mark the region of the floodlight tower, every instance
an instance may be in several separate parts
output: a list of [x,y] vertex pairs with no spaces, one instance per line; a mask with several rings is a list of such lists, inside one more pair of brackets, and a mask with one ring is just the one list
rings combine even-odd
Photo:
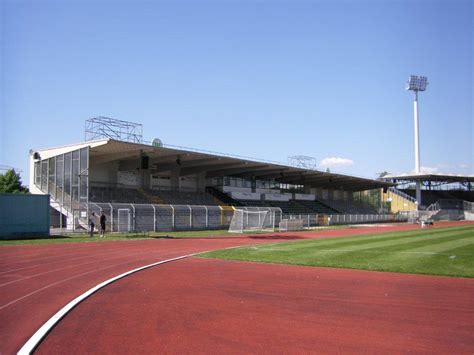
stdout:
[[[419,139],[418,104],[418,91],[425,91],[428,83],[427,81],[427,77],[423,76],[419,76],[411,75],[407,83],[406,90],[414,91],[414,125],[415,147],[415,174],[420,174],[420,160]],[[419,180],[416,183],[416,197],[418,208],[421,204],[421,186]]]

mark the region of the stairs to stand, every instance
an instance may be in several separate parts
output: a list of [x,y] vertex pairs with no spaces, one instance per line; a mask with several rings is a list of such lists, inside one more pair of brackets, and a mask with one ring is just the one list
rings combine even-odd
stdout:
[[88,220],[88,216],[82,217],[84,216],[74,216],[74,214],[70,211],[64,207],[60,207],[62,206],[52,197],[50,197],[50,206],[54,209],[61,214],[65,215],[67,219],[67,229],[73,230],[79,227],[87,231],[89,226]]
[[240,202],[232,198],[228,195],[212,186],[208,186],[207,188],[206,186],[206,192],[212,196],[216,201],[216,198],[219,205],[228,206],[242,206],[244,205]]
[[165,204],[164,202],[159,196],[155,195],[152,194],[141,188],[137,188],[138,192],[144,197],[151,203],[154,204]]

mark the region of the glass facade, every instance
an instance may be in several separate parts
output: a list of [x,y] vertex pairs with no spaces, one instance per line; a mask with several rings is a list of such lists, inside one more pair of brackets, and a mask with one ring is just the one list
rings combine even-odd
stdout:
[[353,192],[353,200],[354,202],[358,202],[370,205],[377,210],[383,206],[381,206],[382,202],[382,196],[381,198],[382,190],[380,189],[371,189],[373,190],[369,190]]
[[53,199],[69,212],[80,211],[87,208],[88,196],[88,179],[89,157],[89,147],[87,147],[36,162],[35,161],[34,180],[36,186],[45,193],[49,193]]

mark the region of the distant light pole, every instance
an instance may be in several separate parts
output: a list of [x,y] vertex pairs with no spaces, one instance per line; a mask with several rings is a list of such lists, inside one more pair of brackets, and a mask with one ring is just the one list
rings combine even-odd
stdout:
[[[415,174],[420,174],[420,161],[419,138],[419,133],[418,110],[418,91],[425,91],[428,83],[427,81],[427,77],[423,76],[417,77],[419,76],[411,75],[407,83],[406,90],[414,91],[414,124],[415,146]],[[416,183],[416,198],[418,206],[418,210],[421,205],[421,185],[418,180]]]

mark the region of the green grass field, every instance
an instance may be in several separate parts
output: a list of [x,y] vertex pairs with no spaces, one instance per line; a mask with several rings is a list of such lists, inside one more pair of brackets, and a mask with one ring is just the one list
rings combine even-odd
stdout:
[[389,233],[341,238],[316,239],[236,248],[212,252],[200,255],[203,257],[247,261],[288,264],[310,266],[318,266],[409,273],[453,276],[474,277],[474,225],[460,227],[428,229],[405,232]]

